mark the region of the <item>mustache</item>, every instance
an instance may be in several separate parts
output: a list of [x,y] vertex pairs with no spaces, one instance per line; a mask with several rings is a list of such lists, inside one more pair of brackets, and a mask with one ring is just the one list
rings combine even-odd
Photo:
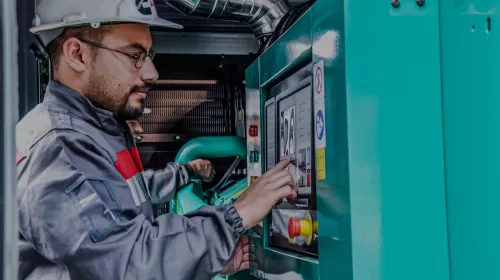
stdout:
[[130,93],[135,92],[143,92],[147,93],[153,86],[153,83],[147,82],[142,85],[135,86],[131,89]]

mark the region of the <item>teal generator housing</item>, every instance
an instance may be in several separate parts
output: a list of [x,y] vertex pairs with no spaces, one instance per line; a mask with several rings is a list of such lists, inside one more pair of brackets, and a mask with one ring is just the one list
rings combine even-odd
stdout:
[[448,237],[441,85],[440,30],[440,5],[456,6],[458,1],[365,1],[317,0],[305,14],[246,70],[246,114],[249,181],[261,175],[283,156],[291,156],[295,163],[294,176],[299,185],[299,202],[295,204],[284,202],[277,206],[257,230],[252,232],[253,268],[249,273],[259,279],[384,280],[450,280]]
[[[499,234],[500,206],[499,200],[500,122],[500,80],[496,77],[500,71],[499,0],[398,0],[376,1],[354,0],[317,0],[308,11],[246,70],[246,122],[247,134],[242,155],[247,159],[247,182],[231,182],[223,197],[235,197],[252,181],[285,156],[293,158],[292,172],[299,186],[299,200],[295,203],[284,201],[275,207],[263,222],[250,231],[252,269],[226,278],[237,279],[254,278],[276,280],[295,279],[354,280],[495,280],[500,279],[500,270],[496,264],[500,254]],[[220,199],[212,203],[230,203],[231,199]]]

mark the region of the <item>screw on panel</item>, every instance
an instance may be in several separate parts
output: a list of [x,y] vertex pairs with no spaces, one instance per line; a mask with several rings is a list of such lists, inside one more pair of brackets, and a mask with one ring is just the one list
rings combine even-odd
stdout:
[[398,8],[400,5],[400,0],[392,0],[391,2],[393,7],[396,8]]
[[425,2],[425,0],[417,0],[416,2],[419,7],[420,7],[424,6]]

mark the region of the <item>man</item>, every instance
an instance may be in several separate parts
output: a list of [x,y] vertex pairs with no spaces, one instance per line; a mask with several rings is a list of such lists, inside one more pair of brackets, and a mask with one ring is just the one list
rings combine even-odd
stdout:
[[54,79],[48,86],[44,100],[17,125],[18,204],[20,233],[20,279],[52,280],[65,279],[91,280],[160,279],[186,280],[209,279],[217,274],[230,274],[249,267],[248,240],[244,236],[245,231],[259,223],[282,198],[296,199],[297,188],[286,168],[290,162],[284,160],[254,182],[233,205],[218,207],[204,207],[184,216],[171,214],[154,217],[152,204],[168,201],[176,190],[173,186],[183,186],[191,176],[200,175],[210,180],[210,171],[201,167],[190,168],[186,165],[171,165],[160,171],[144,171],[127,122],[140,116],[149,85],[159,78],[152,61],[152,42],[148,25],[172,27],[177,25],[158,18],[152,2],[128,0],[37,0],[35,26],[32,30],[48,50],[54,69]]

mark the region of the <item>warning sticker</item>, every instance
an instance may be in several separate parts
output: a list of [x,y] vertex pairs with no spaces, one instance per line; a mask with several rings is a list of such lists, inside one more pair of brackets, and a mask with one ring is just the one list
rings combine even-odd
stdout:
[[326,131],[325,127],[326,123],[325,120],[324,103],[324,99],[322,99],[315,102],[315,145],[316,149],[325,148],[326,146]]
[[314,124],[315,138],[316,160],[316,169],[317,179],[320,180],[326,179],[325,159],[326,137],[326,129],[325,102],[324,93],[325,89],[324,72],[324,64],[322,60],[314,65]]
[[325,157],[325,148],[321,148],[316,150],[316,168],[317,166],[316,174],[317,180],[322,180],[326,179]]
[[314,72],[314,101],[318,100],[319,99],[324,98],[324,91],[325,87],[324,82],[324,63],[322,59],[321,61],[317,63],[313,66]]

